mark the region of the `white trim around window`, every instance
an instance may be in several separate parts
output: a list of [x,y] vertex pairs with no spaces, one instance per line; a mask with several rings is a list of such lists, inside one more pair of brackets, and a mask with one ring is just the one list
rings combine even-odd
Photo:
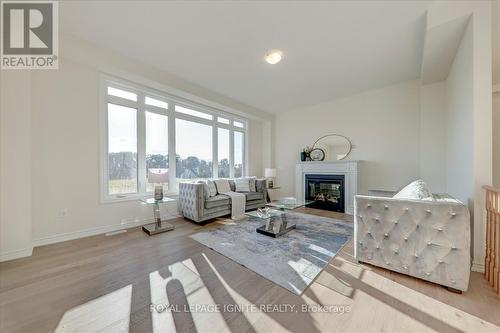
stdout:
[[[248,171],[248,119],[189,100],[124,80],[102,74],[100,83],[100,184],[101,202],[112,202],[134,200],[153,195],[147,191],[146,164],[146,121],[145,117],[146,111],[168,117],[168,156],[169,184],[166,194],[175,195],[178,191],[176,163],[177,157],[176,146],[176,118],[204,125],[211,126],[212,136],[211,173],[208,178],[218,178],[218,128],[223,128],[229,130],[229,176],[234,177],[235,170],[234,161],[235,149],[234,140],[235,132],[243,133],[241,148],[242,164],[242,176],[246,176]],[[132,188],[136,187],[136,191],[114,193],[110,193],[109,146],[108,103],[135,109],[136,111],[136,143],[135,152],[126,152],[129,162],[134,160],[130,157],[135,153],[136,160],[130,176],[136,180],[131,179]],[[130,100],[130,95],[123,94],[123,97],[108,94],[108,87],[122,90],[137,95],[137,101]],[[144,102],[147,96],[168,104],[168,108],[162,103],[156,103],[160,106],[153,106]],[[175,111],[175,106],[179,106],[193,110],[192,115]],[[200,112],[212,116],[211,120],[195,116]],[[218,122],[219,117],[229,121]],[[181,167],[185,169],[185,164],[181,163]],[[200,138],[193,138],[193,140],[200,140]],[[116,165],[112,164],[113,171]],[[180,156],[181,159],[188,156]]]

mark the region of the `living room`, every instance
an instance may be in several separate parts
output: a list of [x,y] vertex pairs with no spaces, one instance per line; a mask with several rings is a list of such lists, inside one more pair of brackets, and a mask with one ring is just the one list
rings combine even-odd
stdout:
[[[500,248],[500,3],[496,1],[213,1],[208,2],[145,1],[2,1],[2,39],[0,161],[0,332],[93,331],[236,331],[351,332],[498,331]],[[49,41],[50,53],[39,52]]]

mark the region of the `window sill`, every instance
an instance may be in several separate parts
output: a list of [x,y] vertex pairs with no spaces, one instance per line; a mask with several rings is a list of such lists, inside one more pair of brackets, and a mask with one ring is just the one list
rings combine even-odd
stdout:
[[[151,198],[153,197],[153,193],[147,194],[134,194],[119,196],[110,196],[102,197],[100,201],[101,204],[108,204],[124,202],[136,201],[140,201],[144,199]],[[171,197],[177,199],[179,194],[178,192],[168,192],[164,193],[165,198],[166,197]]]

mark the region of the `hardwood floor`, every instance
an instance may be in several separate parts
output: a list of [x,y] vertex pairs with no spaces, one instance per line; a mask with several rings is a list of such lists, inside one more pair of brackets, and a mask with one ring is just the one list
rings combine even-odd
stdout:
[[[108,237],[98,236],[36,248],[32,257],[0,264],[0,332],[104,331],[159,332],[328,332],[428,332],[500,332],[500,302],[481,274],[472,273],[469,291],[461,295],[449,292],[443,287],[367,265],[358,264],[353,260],[352,239],[301,296],[295,295],[255,273],[200,244],[187,236],[202,230],[219,227],[223,221],[201,226],[176,218],[174,231],[149,237],[138,228],[131,229],[126,233]],[[303,208],[298,211],[352,221],[351,216]],[[174,304],[178,307],[159,312],[149,310],[152,302],[161,310],[161,304]],[[302,312],[303,308],[331,311]],[[217,304],[222,311],[209,312],[201,310],[213,310]],[[237,304],[243,311],[234,311]],[[279,308],[260,308],[267,305]],[[197,305],[204,308],[189,308]]]

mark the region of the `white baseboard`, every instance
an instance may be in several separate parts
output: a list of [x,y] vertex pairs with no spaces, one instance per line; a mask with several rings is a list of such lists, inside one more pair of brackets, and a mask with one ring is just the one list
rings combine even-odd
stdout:
[[[43,237],[34,240],[33,243],[34,247],[52,244],[76,239],[98,235],[116,231],[141,226],[150,223],[154,222],[152,219],[150,220],[145,220],[136,222],[132,222],[124,224],[119,224],[104,226],[97,227],[78,231],[59,234]],[[166,219],[171,219],[176,218],[181,216],[179,215],[171,215]]]
[[480,262],[482,263],[473,262],[472,265],[471,270],[475,272],[483,273],[485,272],[485,268],[484,263]]
[[33,251],[33,247],[29,247],[31,248],[27,248],[16,250],[7,251],[3,253],[0,253],[0,262],[8,261],[12,260],[31,256]]

